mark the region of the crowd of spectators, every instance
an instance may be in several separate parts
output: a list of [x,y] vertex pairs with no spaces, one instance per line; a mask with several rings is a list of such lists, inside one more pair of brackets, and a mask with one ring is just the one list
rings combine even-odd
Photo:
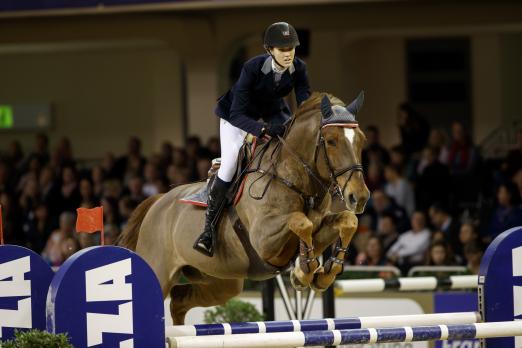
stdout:
[[[404,271],[415,265],[466,265],[471,273],[476,273],[485,247],[495,236],[512,226],[522,225],[521,197],[522,193],[522,129],[518,133],[514,147],[503,160],[484,160],[462,123],[455,121],[447,138],[445,130],[432,127],[406,103],[399,107],[398,124],[401,137],[401,143],[388,149],[380,143],[378,126],[370,126],[365,129],[367,143],[362,156],[367,185],[372,192],[366,211],[359,219],[359,232],[350,252],[350,263],[370,265],[396,265]],[[81,248],[99,244],[99,234],[75,234],[75,212],[78,207],[92,208],[100,205],[104,207],[105,243],[113,243],[124,227],[134,208],[147,197],[193,181],[206,179],[211,160],[220,156],[219,138],[211,138],[204,147],[198,137],[189,137],[183,149],[165,141],[159,152],[146,157],[142,152],[140,139],[132,136],[128,141],[127,152],[120,157],[108,152],[97,164],[89,166],[75,158],[70,140],[62,137],[52,149],[46,134],[36,134],[34,149],[25,153],[18,141],[12,142],[7,149],[0,149],[0,204],[3,209],[3,223],[6,243],[23,245],[41,254],[52,266],[58,266],[68,257]]]

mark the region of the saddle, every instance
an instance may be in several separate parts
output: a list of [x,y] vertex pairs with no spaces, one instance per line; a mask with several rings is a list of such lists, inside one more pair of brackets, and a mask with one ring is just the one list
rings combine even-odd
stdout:
[[[257,147],[256,138],[249,134],[240,150],[237,168],[232,185],[227,194],[227,201],[219,213],[217,218],[218,220],[225,211],[229,218],[235,232],[249,258],[249,264],[248,275],[249,279],[261,281],[271,278],[275,275],[288,268],[290,264],[284,267],[276,267],[264,261],[255,250],[251,243],[248,231],[240,219],[235,208],[241,197],[248,175],[251,171],[251,166],[258,154],[256,153]],[[195,193],[178,200],[181,202],[199,207],[207,207],[208,194],[210,186],[215,179],[221,162],[219,158],[212,161],[212,165],[208,173],[207,185]],[[260,150],[260,154],[269,147],[263,145]]]
[[[233,179],[233,183],[230,188],[227,194],[228,205],[232,204],[235,206],[240,200],[251,163],[254,157],[257,145],[256,139],[253,135],[248,134],[239,152],[237,169]],[[207,183],[197,192],[187,196],[179,200],[180,202],[206,208],[208,199],[209,188],[219,169],[221,164],[221,158],[212,159],[212,165],[208,172]]]

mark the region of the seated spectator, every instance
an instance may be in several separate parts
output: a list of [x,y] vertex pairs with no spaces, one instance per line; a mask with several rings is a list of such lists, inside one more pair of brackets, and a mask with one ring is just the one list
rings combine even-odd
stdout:
[[396,203],[401,207],[405,209],[409,216],[411,215],[415,209],[414,191],[412,187],[408,181],[404,178],[402,176],[398,167],[391,165],[387,165],[384,171],[384,175],[387,182],[384,191],[389,197],[393,198]]
[[98,197],[102,197],[103,195],[104,184],[105,178],[105,174],[103,168],[100,166],[94,166],[91,171],[91,175],[90,175],[92,182],[93,188],[93,192],[94,196]]
[[521,168],[517,171],[516,171],[512,178],[513,183],[517,186],[519,194],[519,198],[522,200],[522,168]]
[[444,241],[437,241],[439,242],[432,243],[429,248],[428,257],[426,265],[431,266],[450,266],[455,265],[455,261],[452,255],[451,249],[448,244]]
[[440,230],[434,230],[436,231],[432,232],[431,240],[432,244],[438,242],[443,241],[441,242],[446,242],[446,237],[444,232]]
[[61,244],[61,254],[64,261],[77,252],[81,249],[78,240],[74,237],[67,237]]
[[13,187],[15,186],[16,180],[13,168],[12,167],[8,162],[0,160],[0,192],[14,192]]
[[20,142],[15,140],[10,143],[5,157],[6,160],[14,170],[18,171],[18,170],[22,169],[21,167],[23,163],[24,155]]
[[25,236],[25,246],[30,249],[38,253],[41,253],[52,231],[52,225],[47,206],[44,204],[38,204],[35,209],[33,214],[26,220],[22,226],[22,229]]
[[97,233],[78,233],[77,235],[77,239],[79,243],[80,249],[84,249],[89,247],[102,245],[101,244],[101,239],[100,232],[95,232]]
[[211,163],[210,159],[206,158],[201,158],[197,160],[197,164],[198,180],[206,180],[208,177],[208,173],[211,167]]
[[128,196],[126,196],[121,198],[118,202],[118,210],[121,221],[119,227],[123,230],[136,206],[137,207],[138,203],[133,200]]
[[365,179],[365,182],[369,190],[372,192],[376,190],[381,190],[384,188],[385,180],[384,182],[383,172],[381,168],[378,164],[371,162],[368,167],[368,170],[366,171],[367,175]]
[[89,178],[82,178],[79,185],[80,201],[80,207],[89,208],[93,208],[99,205],[99,201],[97,197],[95,197],[94,193],[93,184]]
[[430,207],[429,212],[431,223],[434,228],[443,232],[445,236],[444,240],[445,239],[449,244],[452,249],[453,253],[458,256],[462,256],[462,245],[459,240],[460,225],[458,221],[452,217],[450,213],[448,208],[444,205],[439,203],[435,203]]
[[104,227],[104,241],[105,245],[115,245],[115,243],[120,234],[120,229],[114,224],[106,224]]
[[397,229],[394,215],[390,214],[384,214],[380,220],[376,235],[381,241],[383,248],[383,253],[386,254],[390,248],[397,240],[399,236]]
[[76,239],[74,234],[75,226],[75,214],[68,212],[63,212],[60,216],[58,229],[52,232],[42,253],[42,257],[52,266],[60,266],[66,259],[69,254],[66,252],[71,244],[70,242],[65,242],[69,239]]
[[12,244],[23,245],[24,241],[24,237],[21,231],[22,218],[20,212],[17,208],[16,202],[13,197],[7,192],[0,192],[0,204],[2,207],[2,216],[4,236],[4,242],[8,244]]
[[522,210],[520,206],[520,198],[518,188],[511,182],[505,182],[498,187],[497,194],[497,206],[490,220],[488,229],[485,237],[489,242],[501,233],[510,228],[522,225]]
[[479,241],[474,241],[469,243],[464,246],[464,254],[467,268],[471,274],[478,274],[480,269],[480,265],[484,251],[484,247]]
[[385,147],[381,145],[380,138],[380,133],[378,128],[372,124],[366,128],[365,136],[366,134],[366,145],[362,152],[362,162],[364,170],[366,173],[371,163],[380,167],[388,164],[390,160],[390,157]]
[[368,239],[366,246],[365,251],[360,253],[357,257],[357,265],[379,266],[383,266],[388,264],[386,257],[385,257],[383,245],[380,239],[376,236],[373,236]]
[[398,239],[387,252],[387,256],[390,261],[401,266],[408,268],[414,265],[419,265],[424,263],[425,254],[430,244],[431,234],[430,230],[426,227],[426,219],[423,212],[417,211],[412,214],[411,223],[412,229],[400,235]]
[[428,147],[434,149],[436,154],[438,154],[438,161],[441,163],[446,165],[448,163],[448,159],[449,151],[447,145],[447,138],[444,132],[441,129],[435,128],[430,131],[430,134],[428,140]]
[[377,190],[372,192],[366,214],[370,215],[372,218],[372,224],[370,229],[374,231],[378,229],[378,225],[380,224],[381,217],[385,214],[390,214],[394,216],[394,220],[397,226],[397,231],[406,231],[409,227],[408,215],[404,209],[399,206],[391,199],[381,190]]
[[479,234],[476,226],[473,222],[469,221],[462,223],[462,224],[460,228],[459,238],[461,245],[465,245],[471,242],[474,242],[479,240]]
[[430,127],[429,123],[408,103],[403,103],[399,105],[397,116],[397,124],[399,128],[401,140],[401,144],[405,151],[406,157],[409,159],[415,154],[420,152],[425,146],[429,135]]
[[75,212],[80,204],[81,198],[78,186],[77,175],[76,170],[72,167],[63,167],[61,177],[60,195],[58,199],[60,211],[68,211]]
[[428,147],[423,150],[421,162],[423,166],[422,170],[418,172],[416,191],[417,195],[416,198],[417,208],[426,211],[433,202],[441,202],[448,203],[450,194],[451,180],[447,166],[440,163],[437,157],[436,150]]
[[149,197],[159,193],[159,191],[156,180],[158,180],[160,175],[159,176],[158,168],[149,162],[145,166],[144,173],[145,181],[143,185],[143,192],[146,197]]
[[[144,166],[146,162],[146,160],[141,151],[141,141],[137,136],[133,136],[129,138],[127,145],[127,151],[126,155],[122,156],[116,160],[115,165],[115,170],[117,177],[127,183],[127,178],[130,176],[142,175]],[[106,172],[110,172],[107,169],[106,167]]]
[[504,163],[505,170],[507,177],[511,177],[518,171],[522,168],[522,129],[519,129],[516,134],[515,144],[513,146],[509,151],[505,158]]
[[[101,204],[103,208],[104,225],[105,224],[114,224],[119,225],[120,223],[120,217],[118,209],[118,199],[117,199],[105,196],[107,197],[102,198],[101,200]],[[133,199],[129,197],[131,200]]]
[[221,156],[220,144],[220,140],[219,137],[210,137],[207,142],[207,147],[209,159],[212,160]]
[[124,192],[123,194],[124,196],[128,196],[133,200],[138,203],[142,202],[146,197],[143,190],[143,180],[140,176],[134,175],[129,180],[127,188]]

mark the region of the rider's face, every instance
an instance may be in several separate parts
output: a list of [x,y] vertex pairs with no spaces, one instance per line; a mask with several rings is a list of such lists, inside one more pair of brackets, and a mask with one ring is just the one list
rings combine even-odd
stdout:
[[295,48],[293,47],[283,47],[279,48],[277,47],[273,47],[275,48],[271,48],[271,52],[274,57],[275,57],[276,61],[284,67],[287,68],[291,66],[295,56]]

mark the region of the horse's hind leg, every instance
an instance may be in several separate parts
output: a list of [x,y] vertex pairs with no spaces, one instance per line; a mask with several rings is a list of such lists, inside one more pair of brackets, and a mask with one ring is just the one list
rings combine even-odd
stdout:
[[204,283],[188,284],[176,285],[171,290],[171,299],[170,310],[174,325],[180,325],[184,324],[185,316],[188,311],[194,307],[206,307],[224,304],[230,299],[238,295],[243,289],[243,279],[219,279],[205,275]]
[[319,267],[319,262],[315,255],[313,244],[313,239],[312,235],[313,231],[313,224],[303,212],[295,212],[290,215],[288,222],[289,229],[300,238],[300,248],[298,261],[291,273],[291,281],[294,288],[298,290],[302,290],[310,286],[310,285],[313,280],[315,270]]
[[323,227],[326,228],[333,228],[339,234],[339,238],[333,247],[332,255],[324,264],[324,268],[315,274],[315,278],[312,285],[313,290],[323,291],[329,287],[334,282],[337,275],[342,272],[347,249],[356,231],[358,224],[358,219],[354,213],[347,211],[343,211],[336,216],[332,225]]

